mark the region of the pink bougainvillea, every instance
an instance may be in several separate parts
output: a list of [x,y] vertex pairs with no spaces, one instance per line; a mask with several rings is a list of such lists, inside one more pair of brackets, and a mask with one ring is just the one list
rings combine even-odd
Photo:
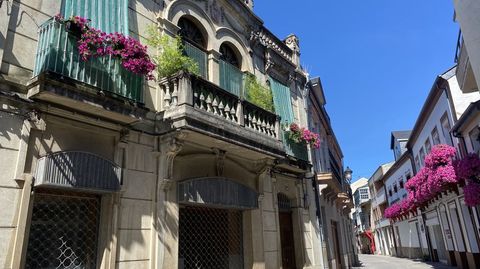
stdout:
[[453,147],[448,145],[442,144],[433,147],[431,151],[425,158],[425,165],[426,167],[435,168],[439,166],[444,166],[453,164],[452,163],[453,158],[454,158],[456,153],[456,149]]
[[480,183],[480,159],[478,155],[474,154],[469,154],[463,159],[456,162],[455,163],[455,167],[457,178],[460,184],[465,184],[467,180],[471,180],[476,181]]
[[388,210],[388,218],[397,218],[408,214],[415,211],[418,207],[422,207],[432,199],[438,196],[443,191],[450,189],[458,183],[457,176],[453,162],[456,152],[456,148],[446,145],[436,145],[425,158],[425,166],[413,177],[405,185],[408,194],[406,199],[396,205],[392,205]]
[[307,143],[317,149],[320,147],[320,142],[318,134],[315,133],[309,130],[304,128],[300,128],[297,123],[292,123],[289,128],[289,138],[293,140],[296,143]]
[[470,206],[475,206],[480,205],[480,158],[475,154],[469,154],[468,156],[461,160],[455,163],[455,169],[458,180],[461,185],[464,185],[465,203]]
[[92,57],[99,57],[108,55],[119,58],[123,67],[133,73],[144,75],[149,79],[153,79],[152,73],[156,66],[151,60],[147,52],[147,47],[142,45],[139,41],[133,38],[117,32],[108,34],[100,30],[88,26],[88,20],[78,16],[73,16],[66,21],[61,15],[57,15],[53,18],[60,23],[70,22],[74,24],[81,32],[80,38],[78,41],[78,49],[82,60],[87,61]]
[[468,182],[468,183],[464,188],[464,193],[465,201],[466,205],[471,206],[475,206],[480,205],[480,184],[476,182]]

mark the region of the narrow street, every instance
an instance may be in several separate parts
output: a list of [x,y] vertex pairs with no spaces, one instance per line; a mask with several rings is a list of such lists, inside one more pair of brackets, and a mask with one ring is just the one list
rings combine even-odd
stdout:
[[381,269],[442,269],[453,269],[458,267],[453,267],[439,263],[428,263],[417,260],[412,260],[404,258],[400,258],[388,256],[378,255],[365,255],[359,254],[359,259],[362,266],[352,268],[356,268]]

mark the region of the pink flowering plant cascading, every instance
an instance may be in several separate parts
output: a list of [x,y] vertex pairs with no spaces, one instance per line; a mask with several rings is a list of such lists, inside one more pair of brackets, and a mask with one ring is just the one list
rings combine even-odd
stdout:
[[460,185],[464,186],[465,203],[469,206],[475,206],[480,205],[480,158],[475,154],[470,154],[463,159],[455,162],[455,169],[459,183]]
[[315,148],[318,149],[320,146],[320,142],[318,134],[315,133],[310,131],[309,130],[304,128],[300,128],[297,123],[291,123],[289,127],[289,138],[295,142],[296,143],[302,143],[309,144]]
[[77,16],[73,16],[67,20],[66,20],[59,14],[53,18],[58,22],[66,24],[73,24],[81,33],[78,43],[78,49],[82,60],[87,61],[92,57],[100,57],[109,55],[121,59],[121,63],[124,68],[129,71],[136,74],[144,75],[150,80],[154,78],[152,73],[156,67],[147,53],[147,47],[142,45],[139,41],[135,39],[117,32],[108,34],[100,30],[89,26],[87,19]]
[[[407,215],[412,212],[415,212],[417,208],[421,208],[428,204],[428,202],[437,197],[444,191],[454,188],[458,183],[458,179],[456,170],[453,159],[456,153],[456,148],[446,145],[436,145],[425,158],[425,166],[413,177],[404,185],[408,193],[407,198],[401,202],[393,205],[385,210],[390,214],[385,214],[385,217],[393,219]],[[480,171],[480,161],[478,162],[479,167],[476,171]]]
[[453,159],[456,154],[456,150],[454,147],[446,145],[438,145],[433,147],[430,153],[426,156],[425,161],[425,166],[429,172],[427,181],[432,195],[434,197],[441,192],[449,189],[454,186],[458,183],[457,178],[453,164]]

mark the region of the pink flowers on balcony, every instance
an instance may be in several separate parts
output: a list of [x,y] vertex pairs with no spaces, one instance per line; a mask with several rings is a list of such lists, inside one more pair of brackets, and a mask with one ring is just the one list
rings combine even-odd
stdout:
[[469,206],[475,206],[480,205],[480,160],[477,154],[471,154],[466,157],[460,161],[456,162],[455,168],[458,179],[460,184],[464,185],[465,203]]
[[446,145],[436,145],[425,158],[425,166],[412,178],[407,182],[405,186],[408,192],[408,196],[400,203],[395,204],[385,210],[386,215],[388,211],[388,218],[395,219],[407,215],[411,212],[415,212],[416,208],[425,206],[427,203],[441,195],[442,192],[455,189],[458,182],[453,160],[456,153],[456,148]]
[[296,123],[292,123],[289,128],[289,138],[293,140],[296,143],[302,143],[309,144],[315,148],[318,149],[320,146],[320,142],[318,134],[314,133],[309,130],[304,128],[300,128]]
[[156,66],[151,60],[147,52],[147,47],[142,45],[139,41],[131,37],[123,35],[122,33],[112,33],[108,34],[100,30],[88,26],[88,20],[78,16],[73,16],[66,21],[61,15],[55,15],[55,20],[61,23],[68,23],[69,25],[73,25],[77,32],[79,30],[80,37],[78,41],[78,49],[82,60],[87,61],[92,57],[100,57],[109,55],[121,59],[121,63],[124,68],[135,74],[145,75],[149,79],[153,79],[152,73]]

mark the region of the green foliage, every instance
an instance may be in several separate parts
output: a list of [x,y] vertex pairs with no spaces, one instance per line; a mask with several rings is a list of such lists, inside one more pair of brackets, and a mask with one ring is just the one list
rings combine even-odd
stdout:
[[192,59],[184,54],[184,47],[180,36],[172,37],[165,35],[160,36],[154,25],[150,25],[147,29],[148,38],[147,39],[147,44],[152,47],[158,49],[158,54],[153,57],[153,60],[157,66],[158,77],[161,78],[171,76],[178,72],[183,70],[193,74],[199,75],[199,68],[197,63]]
[[245,79],[245,83],[246,95],[247,100],[260,107],[271,112],[275,112],[272,93],[270,88],[261,85],[254,75],[248,74]]

